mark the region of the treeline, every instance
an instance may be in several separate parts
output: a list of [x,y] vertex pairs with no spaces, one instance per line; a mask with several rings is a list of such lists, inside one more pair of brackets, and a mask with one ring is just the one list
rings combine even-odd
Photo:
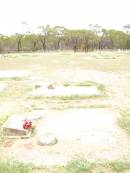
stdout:
[[48,24],[47,26],[43,26],[39,27],[39,32],[37,33],[32,33],[28,31],[24,34],[22,34],[18,33],[13,35],[7,36],[1,34],[0,37],[0,53],[6,52],[10,52],[31,51],[36,51],[43,50],[44,52],[48,51],[65,50],[72,50],[75,52],[80,51],[89,52],[87,51],[99,50],[112,49],[110,50],[119,49],[130,49],[130,41],[129,26],[128,24],[125,28],[129,29],[125,32],[126,31],[120,31],[112,29],[111,30],[103,29],[100,26],[96,25],[90,25],[90,28],[86,30],[85,29],[81,30],[73,30],[67,29],[64,27],[59,26],[51,27]]

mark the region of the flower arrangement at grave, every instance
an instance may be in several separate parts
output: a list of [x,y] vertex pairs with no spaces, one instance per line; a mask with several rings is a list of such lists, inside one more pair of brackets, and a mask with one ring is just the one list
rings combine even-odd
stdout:
[[35,127],[35,123],[33,123],[30,119],[26,119],[26,117],[23,121],[23,128],[27,130],[33,130]]

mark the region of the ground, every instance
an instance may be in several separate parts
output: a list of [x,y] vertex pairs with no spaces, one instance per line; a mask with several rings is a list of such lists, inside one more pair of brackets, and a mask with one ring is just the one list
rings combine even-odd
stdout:
[[[42,147],[37,145],[36,140],[36,136],[26,140],[6,140],[2,148],[1,152],[7,153],[23,161],[33,161],[35,156],[39,161],[37,164],[49,165],[60,164],[62,165],[76,155],[83,155],[88,161],[103,160],[125,160],[130,161],[130,141],[129,136],[119,125],[117,120],[121,117],[120,112],[123,110],[129,110],[130,98],[130,91],[129,87],[130,81],[130,52],[121,51],[117,52],[115,51],[111,52],[103,51],[105,52],[81,53],[64,52],[54,53],[33,53],[11,54],[6,55],[4,59],[0,58],[0,70],[25,70],[31,72],[31,76],[22,79],[14,78],[13,79],[7,78],[2,78],[0,82],[8,84],[8,88],[0,94],[0,113],[1,117],[16,114],[22,115],[27,114],[33,111],[43,111],[43,120],[38,123],[37,128],[38,129],[42,128],[48,132],[54,133],[58,139],[58,144],[50,147]],[[63,85],[67,83],[71,84],[78,83],[80,84],[86,81],[94,82],[105,87],[105,94],[101,97],[84,98],[80,97],[70,98],[33,98],[30,94],[33,90],[36,83],[41,81],[44,83],[50,83],[58,85]]]

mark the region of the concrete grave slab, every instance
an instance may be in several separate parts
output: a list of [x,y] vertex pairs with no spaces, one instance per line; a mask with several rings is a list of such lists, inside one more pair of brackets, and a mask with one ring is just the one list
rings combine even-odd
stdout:
[[23,128],[23,123],[24,117],[20,116],[12,116],[10,117],[9,117],[7,121],[5,123],[2,128],[3,128],[3,134],[6,136],[27,136],[30,132],[30,131]]
[[56,87],[53,89],[48,89],[47,87],[43,87],[36,89],[33,91],[32,96],[36,97],[43,96],[49,97],[56,96],[71,96],[75,95],[84,96],[94,96],[92,95],[96,96],[94,95],[98,96],[102,94],[101,93],[96,86],[90,86],[86,87],[88,86],[85,87],[81,86],[83,87],[74,86],[70,86],[68,87]]
[[22,78],[27,77],[31,75],[31,72],[30,71],[16,70],[0,70],[0,78]]

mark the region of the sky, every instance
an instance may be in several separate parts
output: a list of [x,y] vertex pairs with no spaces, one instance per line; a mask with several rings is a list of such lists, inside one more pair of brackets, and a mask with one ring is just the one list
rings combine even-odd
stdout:
[[[36,27],[45,25],[49,24],[51,26],[64,26],[71,29],[87,29],[89,24],[100,24],[103,28],[112,29],[122,29],[125,24],[130,24],[130,0],[0,0],[0,34],[4,34],[23,33],[27,30],[34,32],[36,31]],[[22,24],[24,22],[28,25]]]

